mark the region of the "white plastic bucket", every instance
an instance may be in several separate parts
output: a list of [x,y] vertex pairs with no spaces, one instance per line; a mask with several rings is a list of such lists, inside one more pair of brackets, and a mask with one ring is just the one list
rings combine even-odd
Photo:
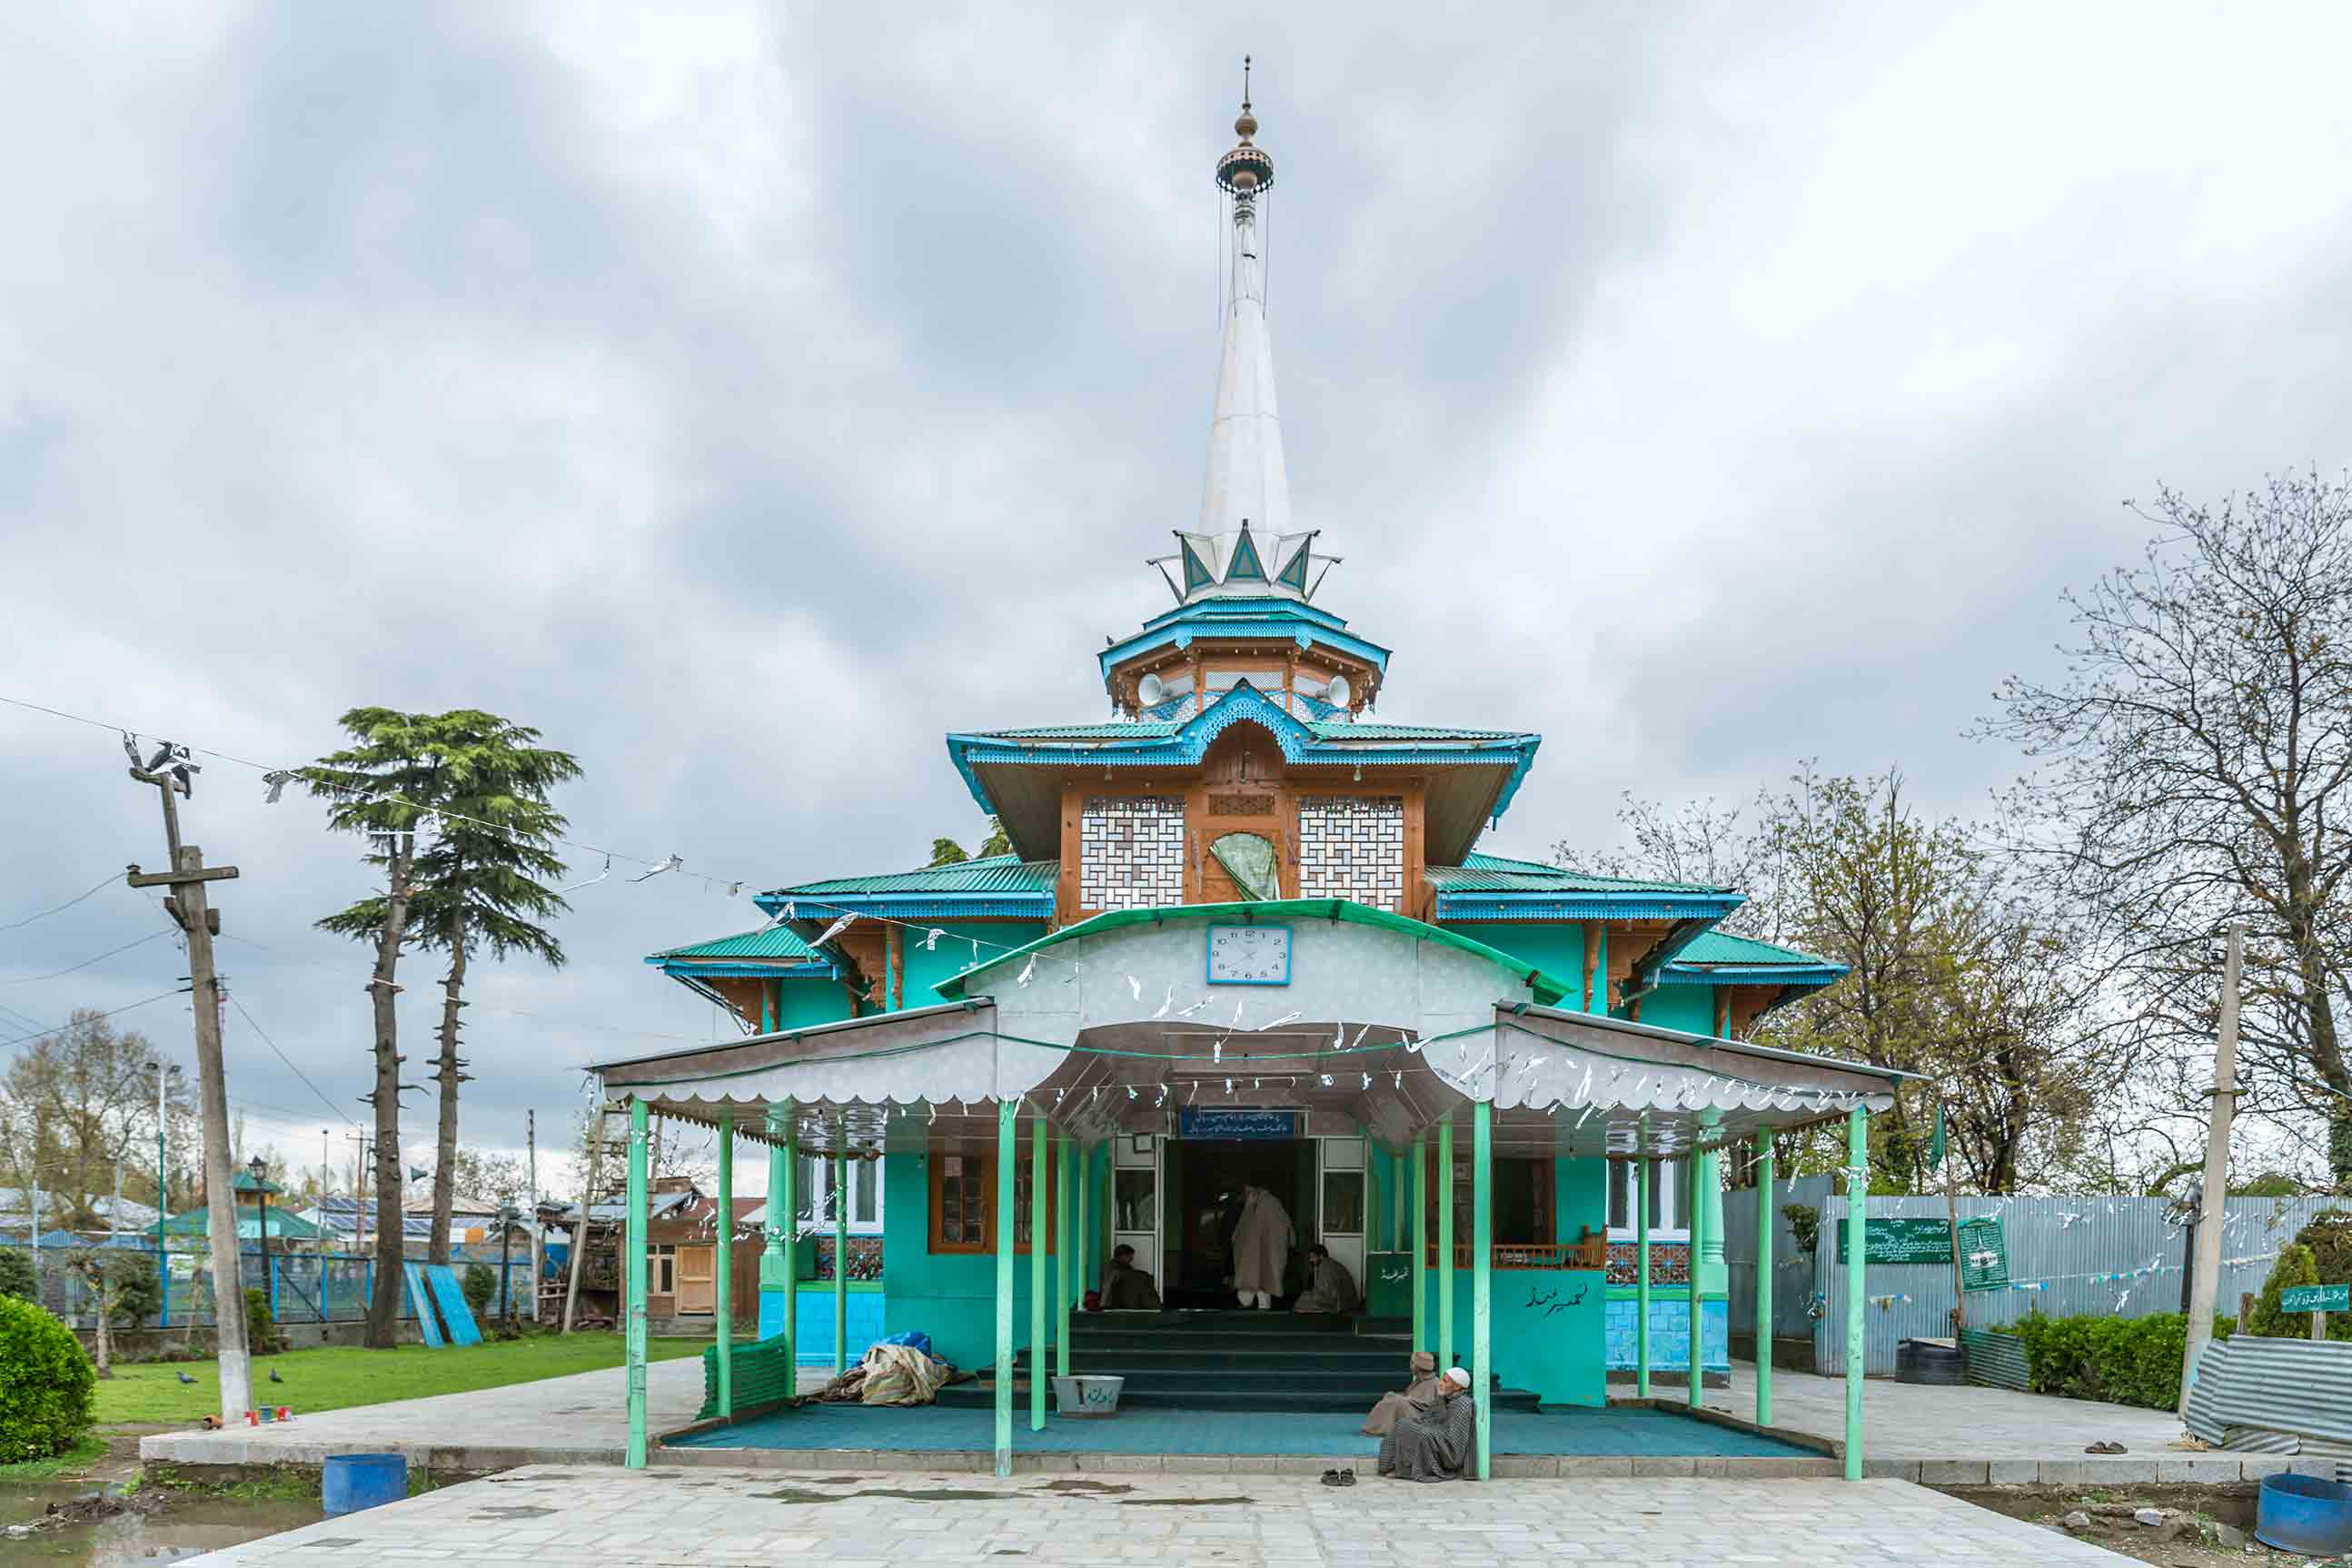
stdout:
[[1071,1375],[1053,1378],[1057,1412],[1064,1416],[1082,1418],[1107,1418],[1116,1415],[1124,1378],[1117,1375]]

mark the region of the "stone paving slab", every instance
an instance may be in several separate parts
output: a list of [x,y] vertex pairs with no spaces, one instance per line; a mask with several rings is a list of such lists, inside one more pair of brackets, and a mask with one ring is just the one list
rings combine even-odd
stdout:
[[[2289,1470],[2331,1477],[2333,1462],[2255,1455],[2195,1454],[2165,1447],[2180,1431],[2173,1417],[2160,1412],[1975,1387],[1938,1388],[1873,1380],[1865,1385],[1865,1476],[1948,1486],[1996,1484],[2118,1487],[2158,1481],[2224,1483]],[[305,1415],[285,1426],[157,1434],[141,1440],[142,1459],[191,1465],[316,1464],[333,1453],[394,1451],[433,1470],[493,1471],[541,1463],[620,1465],[627,1439],[622,1370],[614,1367],[533,1383]],[[1634,1456],[1558,1460],[1561,1477],[1724,1477],[1741,1479],[1836,1474],[1839,1467],[1817,1459],[1695,1459]],[[837,1470],[848,1465],[905,1472],[964,1473],[985,1468],[969,1454],[908,1448],[889,1452],[828,1450],[718,1451],[718,1464]],[[1269,1468],[1266,1462],[1213,1455],[1018,1454],[1016,1468],[1024,1472],[1201,1474]],[[1780,1371],[1774,1374],[1774,1426],[1836,1441],[1843,1436],[1843,1382]],[[650,1426],[656,1434],[690,1423],[702,1397],[699,1362],[682,1358],[647,1368]],[[1736,1364],[1730,1389],[1705,1391],[1705,1406],[1741,1418],[1753,1416],[1753,1368]],[[1542,1455],[1497,1458],[1502,1475],[1554,1475]],[[656,1464],[700,1466],[707,1461],[693,1450],[656,1448]],[[2085,1456],[2084,1447],[2101,1438],[2122,1441],[2130,1452],[2119,1457]],[[1363,1463],[1361,1454],[1305,1457],[1315,1473],[1332,1465]],[[803,1388],[823,1384],[822,1369],[802,1369]]]
[[2126,1558],[1905,1482],[1670,1479],[1505,1481],[1436,1489],[1367,1477],[1352,1489],[1326,1489],[1312,1476],[1226,1473],[1196,1477],[1013,1479],[660,1469],[637,1472],[537,1467],[456,1487],[186,1561],[208,1568],[345,1568],[355,1563],[412,1562],[509,1568],[733,1568],[804,1561],[838,1568],[991,1563],[1009,1554],[1059,1564],[1150,1563],[1162,1568],[1495,1568],[1505,1564],[1640,1563],[1650,1568],[1738,1563],[1761,1568],[1882,1568],[1889,1563],[1930,1562],[1951,1568],[2119,1564]]

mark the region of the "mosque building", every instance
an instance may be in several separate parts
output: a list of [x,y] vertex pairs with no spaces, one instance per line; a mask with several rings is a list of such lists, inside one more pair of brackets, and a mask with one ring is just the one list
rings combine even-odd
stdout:
[[[596,1067],[605,1096],[633,1115],[632,1213],[645,1213],[644,1129],[657,1116],[718,1129],[723,1173],[745,1139],[771,1146],[766,1215],[801,1215],[813,1236],[767,1225],[755,1336],[733,1319],[726,1256],[630,1258],[632,1366],[641,1368],[646,1320],[701,1309],[719,1317],[723,1369],[761,1349],[797,1363],[854,1362],[876,1338],[911,1331],[982,1381],[941,1394],[994,1407],[1000,1471],[1016,1423],[1046,1425],[1048,1371],[1120,1373],[1130,1406],[1360,1411],[1369,1402],[1342,1354],[1254,1364],[1240,1339],[1267,1308],[1236,1295],[1232,1215],[1242,1193],[1271,1194],[1304,1247],[1323,1247],[1362,1289],[1360,1311],[1322,1329],[1334,1350],[1410,1343],[1471,1368],[1480,1410],[1598,1408],[1667,1377],[1675,1395],[1729,1369],[1722,1154],[1738,1152],[1746,1203],[1769,1188],[1770,1133],[1835,1120],[1857,1139],[1904,1075],[1750,1044],[1759,1017],[1843,974],[1825,960],[1717,930],[1744,900],[1735,888],[1601,877],[1481,852],[1538,758],[1537,731],[1386,722],[1391,650],[1332,607],[1339,560],[1292,510],[1267,329],[1259,236],[1276,171],[1246,98],[1213,175],[1232,225],[1229,283],[1200,514],[1151,564],[1168,603],[1096,656],[1110,719],[947,735],[947,757],[1011,851],[925,868],[804,881],[759,894],[763,926],[653,953],[646,962],[732,1014],[741,1038]],[[1152,1281],[1172,1359],[1097,1329],[1084,1302],[1119,1247]],[[633,1463],[645,1454],[641,1376],[633,1380]],[[1272,1308],[1305,1287],[1295,1263]],[[678,1279],[719,1282],[686,1303]],[[717,1413],[738,1415],[722,1369]]]

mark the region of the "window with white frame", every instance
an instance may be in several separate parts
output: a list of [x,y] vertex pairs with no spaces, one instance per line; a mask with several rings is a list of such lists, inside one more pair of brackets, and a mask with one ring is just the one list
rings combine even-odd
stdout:
[[648,1295],[668,1296],[675,1293],[675,1244],[651,1244],[648,1248]]
[[[1662,1159],[1652,1163],[1647,1194],[1652,1240],[1687,1240],[1684,1163],[1676,1159]],[[1613,1160],[1609,1163],[1608,1224],[1611,1239],[1635,1239],[1639,1234],[1633,1205],[1633,1178],[1631,1162]]]
[[[835,1222],[835,1164],[829,1157],[821,1155],[802,1155],[796,1182],[800,1223],[804,1228],[830,1230]],[[882,1227],[882,1172],[880,1160],[851,1160],[846,1162],[849,1194],[847,1229],[853,1234],[880,1234]]]

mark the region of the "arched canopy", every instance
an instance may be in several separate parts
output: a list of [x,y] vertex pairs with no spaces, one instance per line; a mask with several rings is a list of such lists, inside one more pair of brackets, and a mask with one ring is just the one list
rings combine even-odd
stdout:
[[[1195,906],[1108,913],[992,960],[942,984],[943,1004],[594,1067],[608,1095],[647,1099],[656,1113],[709,1123],[725,1115],[753,1133],[774,1108],[792,1103],[804,1147],[871,1152],[993,1133],[995,1102],[1012,1099],[1083,1141],[1177,1125],[1186,1107],[1296,1109],[1304,1131],[1365,1131],[1394,1147],[1479,1100],[1495,1105],[1497,1151],[1576,1155],[1667,1152],[1840,1115],[1857,1103],[1882,1110],[1905,1074],[1553,1008],[1566,984],[1456,933],[1342,900],[1296,901]],[[1212,965],[1211,943],[1238,930],[1253,932],[1246,981]]]

